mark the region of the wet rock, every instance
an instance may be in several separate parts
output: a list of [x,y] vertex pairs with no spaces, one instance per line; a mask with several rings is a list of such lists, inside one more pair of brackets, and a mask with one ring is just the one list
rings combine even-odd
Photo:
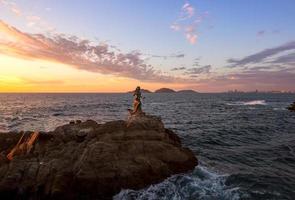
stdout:
[[295,102],[293,102],[287,109],[294,112],[295,110]]
[[0,199],[110,199],[122,189],[139,189],[161,181],[174,174],[190,171],[197,165],[197,160],[191,151],[187,148],[182,147],[179,137],[172,131],[165,128],[160,118],[153,116],[142,115],[130,117],[127,121],[117,120],[100,125],[91,120],[85,122],[70,124],[58,127],[54,131],[47,133],[41,133],[34,147],[29,154],[17,156],[9,163],[4,157],[17,142],[21,134],[17,133],[0,133],[0,179]]

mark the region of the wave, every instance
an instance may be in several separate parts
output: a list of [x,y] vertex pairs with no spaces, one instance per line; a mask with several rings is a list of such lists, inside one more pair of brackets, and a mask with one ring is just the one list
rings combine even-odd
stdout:
[[219,175],[215,173],[210,171],[204,167],[198,166],[191,174],[187,174],[177,175],[173,176],[158,184],[152,185],[144,189],[138,191],[129,189],[123,190],[118,194],[113,197],[114,200],[129,200],[133,199],[144,200],[168,200],[172,199],[175,200],[198,199],[215,199],[232,200],[236,200],[240,199],[240,192],[238,187],[234,187],[226,186],[225,182],[228,176],[226,175]]
[[228,105],[267,105],[266,101],[264,100],[254,100],[250,101],[240,101],[229,103],[225,103]]

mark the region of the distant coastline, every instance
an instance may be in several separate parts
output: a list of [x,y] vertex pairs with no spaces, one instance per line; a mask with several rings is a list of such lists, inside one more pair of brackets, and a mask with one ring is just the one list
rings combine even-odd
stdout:
[[[141,89],[142,93],[187,93],[208,94],[251,94],[255,93],[260,94],[295,94],[295,91],[284,91],[286,90],[278,91],[240,91],[236,90],[224,91],[215,92],[203,91],[197,91],[188,89],[186,90],[176,90],[170,89],[165,91],[160,89],[164,89],[162,88],[159,89],[154,91],[153,91],[146,89]],[[33,94],[31,95],[38,94],[88,94],[116,94],[133,93],[133,91],[120,91],[110,92],[102,91],[104,92],[96,91],[60,91],[56,92],[52,91],[38,91],[34,92],[30,91],[26,92],[27,91],[15,92],[17,91],[10,92],[4,91],[6,92],[0,92],[0,95],[7,95],[12,94],[10,95],[17,94]],[[162,92],[156,92],[156,91],[160,90]],[[170,90],[172,90],[173,91],[168,91]]]
[[[176,91],[172,89],[168,88],[161,88],[159,89],[158,89],[153,92],[149,90],[145,89],[141,89],[141,92],[144,93],[199,93],[193,90],[180,90]],[[134,91],[129,91],[126,93],[131,93]]]
[[[262,91],[255,90],[251,91],[247,91],[233,90],[218,92],[199,92],[191,89],[181,90],[176,90],[169,88],[159,88],[161,89],[156,89],[154,92],[150,90],[146,89],[141,89],[141,92],[144,93],[231,93],[229,94],[235,93],[239,94],[240,93],[248,93],[253,94],[251,93],[268,94],[286,94],[284,93],[290,94],[294,94],[295,92],[295,91],[288,91],[284,90],[280,91],[281,90]],[[133,91],[129,91],[126,93],[133,93]]]

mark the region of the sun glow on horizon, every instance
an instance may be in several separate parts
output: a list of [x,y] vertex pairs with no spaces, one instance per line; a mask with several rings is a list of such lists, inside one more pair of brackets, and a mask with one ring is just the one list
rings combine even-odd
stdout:
[[[290,20],[294,15],[291,2],[283,3],[273,0],[268,4],[256,2],[246,6],[262,11],[253,16],[244,11],[244,3],[236,2],[231,4],[232,8],[241,11],[228,14],[228,7],[218,1],[188,1],[182,2],[172,1],[168,10],[166,2],[137,2],[127,1],[123,3],[116,3],[109,0],[107,4],[94,2],[90,4],[84,2],[74,3],[61,2],[57,6],[50,1],[31,1],[23,2],[0,0],[0,92],[124,92],[132,90],[138,85],[152,91],[165,87],[176,90],[191,89],[200,92],[223,92],[232,90],[253,91],[257,90],[262,91],[282,90],[295,92],[294,65],[295,56],[294,25]],[[275,4],[277,11],[275,15],[271,12]],[[130,5],[134,6],[134,10],[126,12]],[[79,20],[73,20],[79,12]],[[257,24],[251,22],[257,18]],[[212,16],[219,16],[218,21]],[[93,9],[98,12],[87,12]]]
[[[104,92],[108,93],[117,92],[124,92],[133,90],[135,86],[140,85],[144,88],[152,90],[155,90],[163,86],[163,83],[144,83],[133,79],[111,75],[104,75],[76,69],[70,66],[56,62],[36,59],[24,59],[0,54],[0,61],[1,65],[0,68],[1,72],[0,81],[0,92],[67,92]],[[169,86],[175,88],[180,88],[184,85],[176,84],[166,84]]]

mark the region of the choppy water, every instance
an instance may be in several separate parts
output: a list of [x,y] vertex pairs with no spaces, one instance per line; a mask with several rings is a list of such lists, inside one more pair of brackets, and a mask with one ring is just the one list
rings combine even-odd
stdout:
[[[166,126],[174,130],[181,138],[184,145],[192,149],[201,163],[192,173],[177,175],[169,178],[163,182],[138,191],[128,190],[121,191],[114,199],[172,199],[176,200],[187,199],[295,199],[295,114],[284,109],[295,100],[295,94],[145,94],[145,99],[143,103],[143,109],[148,113],[161,116]],[[56,126],[64,124],[72,120],[79,119],[83,120],[92,119],[101,122],[117,119],[127,119],[126,109],[131,107],[132,99],[131,94],[0,94],[0,132],[18,130],[53,130]]]

